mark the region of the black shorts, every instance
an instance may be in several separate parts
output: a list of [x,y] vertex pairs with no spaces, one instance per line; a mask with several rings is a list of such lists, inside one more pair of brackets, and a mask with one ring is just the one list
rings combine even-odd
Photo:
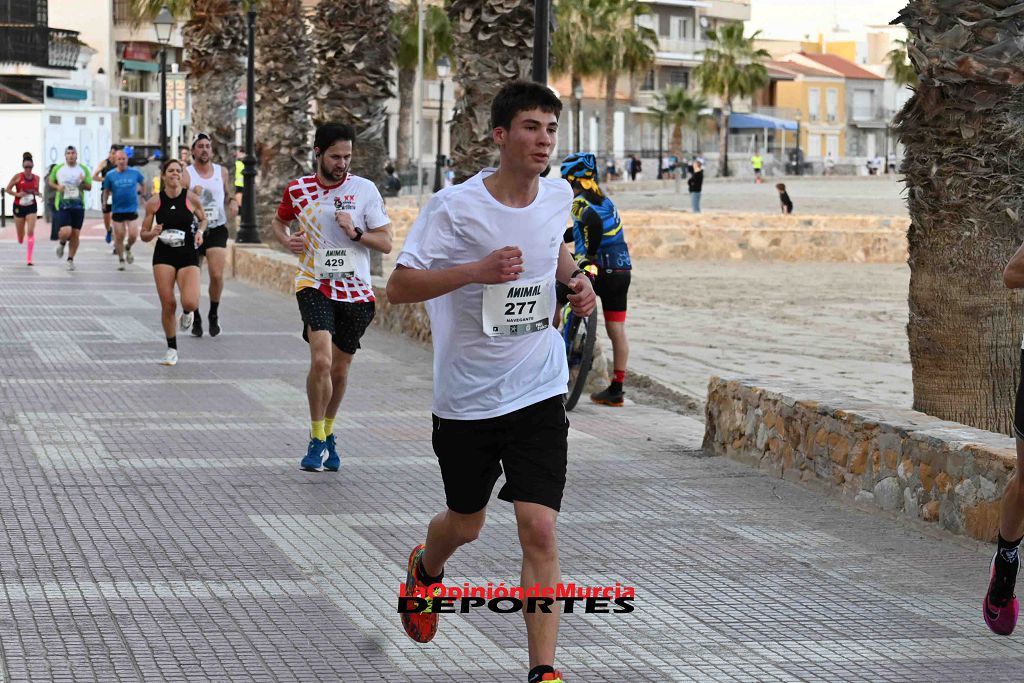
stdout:
[[358,302],[334,301],[315,288],[308,287],[298,291],[296,295],[303,324],[302,337],[308,343],[308,330],[317,331],[325,330],[330,332],[334,346],[346,353],[353,354],[361,347],[360,340],[375,315],[375,302]]
[[[154,250],[153,258],[152,262],[154,266],[159,264],[172,266],[177,270],[187,267],[194,266],[198,267],[198,257],[194,249],[183,247],[166,247],[166,245],[159,245]],[[162,246],[166,248],[159,248]]]
[[223,225],[210,228],[203,232],[203,243],[198,249],[199,255],[204,255],[208,248],[226,248],[228,239],[228,229],[226,225]]
[[[627,308],[627,296],[631,278],[631,270],[619,270],[603,269],[598,271],[598,275],[593,282],[595,294],[601,299],[602,309],[606,312],[625,312]],[[557,282],[556,289],[557,302],[561,306],[568,303],[567,297],[571,292],[568,286]]]
[[134,213],[112,213],[111,218],[112,222],[126,222],[133,221],[138,219],[138,214],[133,212]]
[[38,211],[37,204],[33,202],[32,204],[25,206],[16,203],[13,208],[13,216],[16,218],[24,218],[31,215],[37,215]]
[[500,500],[533,502],[559,511],[566,480],[568,422],[561,396],[554,396],[505,415],[481,420],[454,420],[433,416],[432,444],[440,466],[448,508],[460,514],[472,514],[485,508],[498,477],[504,472],[506,481],[497,496]]
[[1015,401],[1015,411],[1013,427],[1014,434],[1016,438],[1024,440],[1024,349],[1021,350],[1022,376],[1017,389]]
[[85,212],[85,208],[66,208],[55,211],[54,220],[54,225],[58,230],[64,227],[70,227],[74,230],[81,230],[83,225]]
[[108,203],[104,205],[102,209],[102,213],[112,213],[112,204]]

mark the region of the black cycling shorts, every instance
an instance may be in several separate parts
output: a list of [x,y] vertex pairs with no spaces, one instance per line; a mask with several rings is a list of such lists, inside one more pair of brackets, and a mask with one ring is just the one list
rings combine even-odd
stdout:
[[361,347],[360,340],[375,315],[375,302],[353,302],[332,300],[315,288],[308,287],[298,291],[296,295],[303,323],[302,338],[309,343],[308,330],[315,331],[325,330],[330,332],[334,346],[346,353],[353,354]]
[[[598,272],[598,276],[592,281],[595,293],[601,301],[602,307],[605,312],[625,312],[627,308],[627,295],[631,280],[631,270],[617,270],[603,269]],[[559,307],[568,304],[567,296],[572,293],[568,286],[561,283],[556,283],[556,296]]]
[[182,247],[178,247],[174,248],[170,247],[162,248],[159,244],[154,250],[152,265],[168,265],[174,267],[176,271],[184,268],[193,266],[198,267],[198,258],[195,250]]
[[24,218],[33,215],[37,215],[38,211],[37,203],[33,203],[25,206],[16,203],[13,208],[13,216],[16,218]]
[[506,481],[498,494],[499,499],[509,502],[520,501],[540,504],[559,511],[566,480],[568,422],[561,396],[554,396],[505,415],[481,420],[455,420],[433,416],[432,444],[440,466],[448,509],[461,514],[474,514],[487,506],[496,480],[504,472]]
[[1024,349],[1021,350],[1022,376],[1017,389],[1015,401],[1015,411],[1013,427],[1014,434],[1016,438],[1024,440]]
[[199,255],[204,255],[208,248],[226,248],[228,239],[228,229],[226,225],[222,225],[210,228],[203,232],[203,241],[198,250]]
[[112,213],[111,218],[112,222],[127,222],[134,221],[138,219],[138,214],[134,212],[129,212],[127,213]]

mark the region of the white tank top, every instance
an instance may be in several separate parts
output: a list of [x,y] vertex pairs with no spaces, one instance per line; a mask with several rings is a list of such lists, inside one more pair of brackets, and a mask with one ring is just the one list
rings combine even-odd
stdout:
[[203,208],[206,214],[208,228],[218,227],[226,224],[226,217],[224,208],[225,198],[222,166],[213,163],[213,175],[209,178],[203,178],[191,164],[187,168],[190,179],[190,188],[200,195]]

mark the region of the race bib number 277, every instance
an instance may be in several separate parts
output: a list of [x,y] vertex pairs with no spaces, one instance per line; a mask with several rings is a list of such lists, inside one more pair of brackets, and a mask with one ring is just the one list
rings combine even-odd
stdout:
[[553,308],[554,281],[542,281],[521,284],[517,282],[485,286],[483,294],[483,307],[482,312],[483,332],[491,337],[508,336],[519,336],[543,330],[549,326]]

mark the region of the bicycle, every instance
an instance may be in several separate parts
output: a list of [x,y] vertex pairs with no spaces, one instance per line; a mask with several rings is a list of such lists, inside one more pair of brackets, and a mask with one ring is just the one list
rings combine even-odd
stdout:
[[565,344],[569,370],[568,392],[565,396],[564,405],[566,412],[571,411],[576,405],[584,389],[593,360],[593,353],[596,340],[597,320],[596,310],[584,319],[577,315],[566,305],[560,332]]

